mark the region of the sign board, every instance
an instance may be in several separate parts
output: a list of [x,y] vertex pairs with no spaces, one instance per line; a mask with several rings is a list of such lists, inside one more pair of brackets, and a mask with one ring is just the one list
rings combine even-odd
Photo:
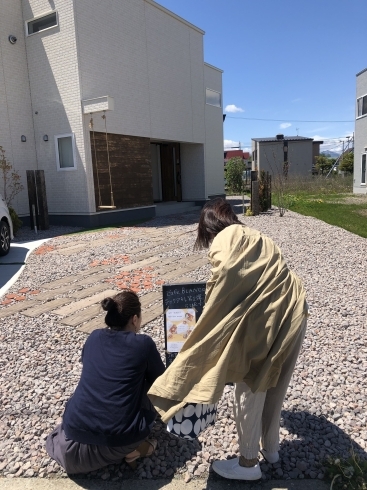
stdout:
[[189,283],[169,284],[163,285],[164,328],[165,334],[165,341],[166,363],[167,368],[173,362],[184,343],[193,330],[203,310],[205,299],[205,294],[206,282],[198,282],[196,283]]

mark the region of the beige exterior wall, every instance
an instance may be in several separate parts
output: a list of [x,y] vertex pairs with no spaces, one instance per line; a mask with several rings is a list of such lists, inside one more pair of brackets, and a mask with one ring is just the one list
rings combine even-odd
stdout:
[[[223,153],[223,108],[205,104],[205,187],[206,197],[213,195],[224,194],[224,176]],[[223,99],[222,88],[222,71],[206,63],[204,65],[204,73],[205,87],[216,91],[221,94],[221,100]]]
[[[27,68],[27,62],[21,0],[0,0],[0,111],[1,115],[0,122],[0,144],[6,152],[6,157],[12,165],[14,170],[21,175],[21,181],[24,189],[11,203],[19,215],[23,215],[29,212],[27,192],[26,170],[36,169],[36,156],[34,140],[34,131],[32,117],[32,110]],[[12,45],[8,39],[9,35],[14,35],[17,39],[16,43]],[[21,142],[21,135],[26,136],[26,143]],[[0,175],[0,193],[2,193],[2,183]]]
[[[354,174],[353,193],[367,194],[367,186],[361,183],[361,174],[362,154],[367,154],[367,132],[367,114],[355,120],[355,127],[354,156]],[[357,76],[356,89],[356,99],[367,94],[367,69]],[[357,107],[356,109],[356,116],[357,114]]]

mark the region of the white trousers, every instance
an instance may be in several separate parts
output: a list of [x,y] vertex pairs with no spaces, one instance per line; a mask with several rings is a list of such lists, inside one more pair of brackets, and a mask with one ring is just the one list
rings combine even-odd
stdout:
[[243,382],[235,384],[234,395],[234,414],[239,438],[240,454],[247,459],[253,459],[258,457],[260,446],[270,452],[275,452],[279,450],[279,426],[282,406],[302,344],[305,334],[307,319],[305,318],[301,327],[301,332],[292,352],[283,365],[281,371],[277,385],[265,392],[252,393],[247,384]]

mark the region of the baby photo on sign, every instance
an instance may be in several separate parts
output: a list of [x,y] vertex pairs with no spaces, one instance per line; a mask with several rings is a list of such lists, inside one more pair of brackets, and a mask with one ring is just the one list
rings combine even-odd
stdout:
[[181,349],[184,343],[191,333],[195,326],[196,321],[195,310],[183,308],[181,309],[168,309],[166,312],[167,343],[167,352],[180,352]]

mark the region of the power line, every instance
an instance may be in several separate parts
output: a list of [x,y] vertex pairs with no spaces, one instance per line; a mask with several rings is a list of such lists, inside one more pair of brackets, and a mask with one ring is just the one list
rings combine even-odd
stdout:
[[[345,140],[349,137],[347,136],[341,136],[341,137],[323,138],[319,138],[322,139],[324,141],[328,141],[343,140],[343,139]],[[246,147],[251,147],[252,143],[242,143],[241,141],[241,146]],[[227,151],[232,149],[235,147],[227,147],[225,148]],[[287,136],[285,136],[285,141],[287,138]]]
[[325,120],[300,120],[284,119],[286,120],[278,119],[270,119],[256,118],[240,117],[230,116],[226,115],[227,118],[249,120],[276,122],[291,122],[318,123],[345,123],[354,122],[354,120],[341,120],[337,121]]

